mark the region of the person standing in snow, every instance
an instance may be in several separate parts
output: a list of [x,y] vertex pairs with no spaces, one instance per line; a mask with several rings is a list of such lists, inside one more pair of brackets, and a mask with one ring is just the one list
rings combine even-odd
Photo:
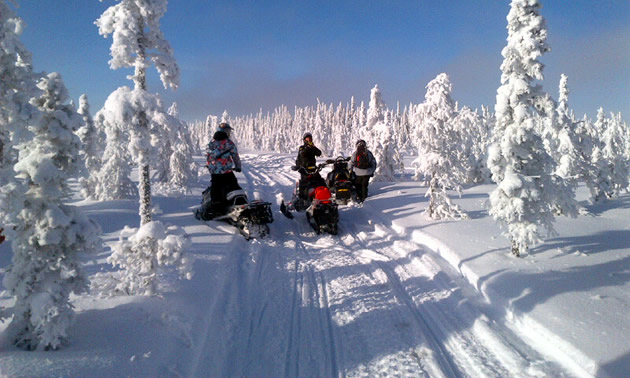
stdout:
[[369,180],[374,174],[377,165],[377,161],[371,152],[367,148],[366,143],[363,139],[356,141],[356,149],[351,158],[350,163],[350,169],[355,175],[355,185],[357,193],[357,200],[361,203],[367,198],[368,192],[368,186]]
[[211,202],[209,211],[212,217],[224,214],[226,209],[226,205],[225,201],[227,193],[233,190],[240,189],[234,171],[241,172],[241,161],[235,144],[230,138],[232,128],[228,123],[222,122],[218,127],[213,137],[212,141],[208,144],[206,158],[207,156],[207,167],[211,174],[211,184],[210,188]]
[[296,159],[296,163],[293,169],[300,172],[299,191],[299,196],[306,200],[308,196],[308,190],[317,186],[325,186],[325,182],[321,176],[316,172],[316,157],[321,156],[321,150],[316,147],[313,142],[313,138],[311,132],[305,132],[302,139],[303,143],[299,148],[298,155]]
[[311,132],[306,132],[303,136],[303,145],[300,145],[298,155],[296,159],[296,165],[297,169],[304,168],[308,171],[314,170],[316,167],[316,157],[321,156],[321,150],[316,147],[313,142],[313,138]]

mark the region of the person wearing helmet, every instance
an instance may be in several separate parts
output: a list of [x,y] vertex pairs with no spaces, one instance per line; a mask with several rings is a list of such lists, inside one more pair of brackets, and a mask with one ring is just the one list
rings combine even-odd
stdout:
[[225,213],[226,207],[226,196],[230,191],[240,189],[234,171],[241,172],[241,163],[237,148],[234,142],[230,139],[232,128],[229,124],[224,122],[220,124],[213,136],[212,141],[208,144],[206,153],[207,161],[206,165],[211,175],[211,183],[210,188],[211,202],[209,211],[212,217]]
[[351,158],[350,165],[351,172],[354,172],[355,176],[355,184],[357,195],[357,200],[361,203],[367,198],[368,192],[368,186],[370,177],[373,177],[377,165],[377,161],[371,152],[367,148],[366,142],[361,139],[356,142],[356,149]]
[[316,167],[316,157],[321,156],[321,151],[314,145],[313,140],[312,134],[309,132],[305,132],[302,138],[303,144],[299,148],[298,155],[296,159],[296,165],[297,169],[302,168],[308,171],[313,171]]
[[316,186],[325,185],[325,182],[321,176],[316,171],[316,157],[321,156],[321,150],[316,147],[313,142],[313,138],[310,132],[303,133],[302,139],[303,143],[299,148],[298,155],[296,159],[296,163],[293,169],[300,172],[299,189],[299,196],[303,199],[307,199],[309,190]]

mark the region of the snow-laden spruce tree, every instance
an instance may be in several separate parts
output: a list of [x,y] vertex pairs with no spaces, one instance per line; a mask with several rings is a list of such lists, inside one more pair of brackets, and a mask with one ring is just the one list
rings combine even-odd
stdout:
[[139,184],[141,225],[151,221],[151,200],[149,163],[151,156],[151,122],[142,106],[155,101],[147,91],[146,70],[151,64],[155,65],[165,88],[177,88],[179,81],[179,69],[174,58],[171,46],[163,37],[159,23],[166,11],[167,0],[120,0],[119,3],[107,9],[95,23],[99,28],[99,33],[106,37],[112,34],[113,42],[110,50],[112,58],[109,62],[111,69],[126,68],[135,68],[134,75],[128,77],[134,81],[134,93],[121,87],[120,99],[135,101],[135,103],[121,105],[127,107],[135,107],[137,111],[131,119],[126,119],[130,140],[129,149],[139,168]]
[[601,151],[598,146],[600,137],[595,134],[593,125],[589,119],[585,116],[583,120],[575,121],[575,129],[576,143],[575,141],[577,161],[576,165],[577,171],[577,181],[584,181],[590,192],[590,202],[595,203],[606,197],[605,193],[599,184],[600,175],[602,171],[601,167],[606,166],[605,162],[601,156]]
[[611,118],[607,122],[608,124],[602,136],[603,147],[602,151],[603,159],[607,162],[608,168],[607,172],[609,177],[608,180],[609,184],[606,193],[609,198],[616,198],[622,190],[627,189],[629,184],[629,177],[630,173],[628,160],[625,153],[626,145],[626,126],[621,119],[621,114],[612,114]]
[[81,148],[79,156],[81,161],[84,163],[80,180],[79,180],[83,197],[88,198],[94,197],[96,184],[94,179],[101,167],[101,159],[104,151],[103,147],[105,139],[96,127],[90,112],[88,100],[86,94],[82,94],[79,99],[79,106],[78,113],[83,117],[83,125],[76,131],[81,143]]
[[377,172],[380,168],[378,175],[375,171],[375,179],[381,181],[393,181],[394,170],[392,169],[394,149],[389,147],[390,141],[383,140],[386,146],[381,145],[381,138],[391,137],[391,131],[385,123],[385,117],[386,107],[379,87],[376,85],[371,89],[368,109],[366,111],[363,101],[357,110],[353,124],[353,140],[350,145],[354,146],[357,140],[361,139],[365,140],[368,147],[377,161]]
[[457,113],[452,121],[455,132],[460,136],[461,144],[457,150],[457,158],[464,169],[464,177],[461,178],[464,183],[481,183],[486,182],[489,178],[489,172],[487,168],[487,148],[489,141],[489,134],[490,130],[487,125],[479,114],[464,105]]
[[383,121],[375,124],[371,130],[372,139],[375,144],[369,145],[370,152],[371,150],[377,162],[377,167],[374,173],[372,180],[375,181],[390,182],[395,181],[395,172],[397,167],[397,163],[395,155],[397,146],[393,135],[391,126]]
[[588,151],[585,147],[590,148],[590,154],[585,157],[590,159],[590,169],[585,173],[584,178],[587,186],[590,192],[590,202],[596,203],[607,199],[612,191],[612,171],[608,159],[606,159],[603,152],[604,148],[603,136],[606,131],[608,123],[603,108],[599,107],[596,121],[593,123],[585,116],[578,129],[578,133],[582,138],[583,150]]
[[561,215],[576,216],[578,204],[574,197],[577,186],[576,174],[577,152],[574,143],[574,131],[570,119],[561,116],[557,111],[557,103],[546,93],[536,99],[534,107],[537,111],[535,129],[540,131],[546,151],[552,157],[554,164],[552,175],[554,180],[558,182],[557,192],[554,198],[554,215]]
[[461,180],[464,175],[465,169],[458,148],[463,142],[460,135],[454,127],[454,119],[456,115],[455,103],[451,97],[452,87],[448,75],[441,73],[426,85],[427,90],[422,113],[424,117],[418,120],[416,142],[418,157],[414,163],[423,176],[429,180],[429,187],[426,195],[429,199],[429,203],[425,212],[431,219],[467,218],[466,213],[451,201],[447,193],[448,188],[461,192]]
[[380,89],[377,84],[372,88],[370,95],[370,100],[367,111],[366,125],[370,128],[376,124],[376,123],[384,121],[385,116],[386,106],[383,100],[382,94]]
[[367,113],[367,123],[361,132],[363,137],[374,156],[377,162],[377,167],[374,173],[373,181],[379,181],[390,182],[395,180],[394,176],[396,167],[395,152],[396,154],[396,141],[393,135],[392,128],[386,116],[386,106],[381,92],[377,84],[371,91],[369,107]]
[[597,148],[600,137],[594,133],[593,125],[588,121],[576,121],[572,112],[569,107],[569,97],[568,78],[565,74],[561,74],[559,86],[559,97],[556,111],[559,124],[563,130],[555,137],[559,140],[555,143],[555,159],[557,163],[556,172],[576,188],[578,181],[583,181],[589,189],[591,194],[591,202],[596,202],[601,198],[605,197],[605,193],[599,185],[601,174],[607,171],[607,166],[601,156],[601,149]]
[[17,144],[19,158],[14,167],[17,177],[25,182],[27,186],[23,206],[17,216],[17,222],[12,246],[14,255],[11,264],[5,272],[3,283],[8,293],[15,297],[11,327],[17,346],[30,350],[57,349],[65,339],[74,312],[68,296],[72,293],[79,294],[87,289],[87,281],[79,262],[79,255],[86,253],[96,252],[101,243],[98,237],[98,227],[87,219],[77,208],[63,204],[69,194],[68,180],[79,173],[79,139],[74,133],[81,124],[81,117],[68,102],[68,93],[59,74],[53,73],[40,80],[38,84],[42,94],[31,101],[42,113],[41,119],[27,126],[31,137]]
[[35,84],[37,75],[33,73],[30,53],[19,40],[23,30],[23,21],[15,15],[12,9],[4,0],[0,0],[0,235],[12,238],[13,227],[16,223],[16,215],[23,205],[24,193],[26,189],[21,181],[16,179],[13,167],[17,159],[17,155],[14,145],[22,139],[30,137],[25,125],[36,121],[40,114],[28,101],[39,91]]
[[[191,193],[191,186],[197,182],[197,168],[192,157],[194,153],[193,146],[186,128],[184,124],[179,122],[173,133],[171,143],[173,151],[169,161],[169,177],[168,186],[170,191],[176,193]],[[178,119],[177,103],[173,103],[167,112],[174,120]]]
[[172,48],[162,35],[159,22],[166,12],[167,0],[120,0],[117,4],[108,8],[95,23],[103,36],[113,35],[113,42],[110,51],[112,58],[109,62],[111,69],[134,68],[134,74],[129,77],[134,83],[134,89],[122,86],[110,95],[103,110],[102,116],[111,129],[119,131],[123,135],[128,133],[129,141],[128,149],[139,170],[140,218],[140,229],[126,229],[108,261],[121,269],[116,292],[127,294],[153,294],[155,286],[156,270],[160,265],[176,265],[186,268],[181,272],[187,275],[188,264],[182,253],[189,241],[184,235],[171,235],[167,238],[165,233],[166,227],[157,221],[152,222],[150,172],[150,163],[155,159],[156,145],[165,134],[164,129],[169,127],[173,118],[166,113],[158,96],[147,92],[146,69],[154,64],[165,88],[177,88],[179,81],[179,69],[174,58]]
[[[569,185],[576,188],[576,181],[575,179],[577,159],[574,143],[574,134],[573,125],[567,111],[564,108],[560,109],[558,104],[552,99],[550,95],[546,94],[540,98],[539,97],[537,107],[541,110],[537,116],[537,123],[543,137],[543,142],[548,153],[553,159],[555,163],[554,173],[566,180]],[[566,87],[560,89],[562,95],[566,96],[568,93],[566,86],[566,77],[563,77],[560,82]],[[567,98],[563,98],[563,106],[566,106]]]
[[[490,214],[505,227],[512,246],[512,253],[517,256],[527,251],[530,246],[540,241],[542,231],[553,233],[554,212],[558,203],[557,198],[565,193],[564,182],[554,175],[554,162],[545,149],[541,136],[536,131],[537,103],[544,95],[540,84],[536,84],[537,80],[543,80],[543,65],[538,60],[549,48],[546,42],[547,33],[545,22],[539,11],[541,6],[538,0],[512,0],[510,12],[507,17],[508,29],[507,45],[502,52],[504,60],[501,66],[501,86],[497,89],[496,120],[492,144],[489,150],[488,165],[497,186],[490,195]],[[575,213],[575,209],[563,209],[565,214]]]
[[105,148],[103,153],[102,164],[99,170],[91,175],[89,183],[92,188],[92,198],[102,201],[135,198],[138,193],[137,187],[131,179],[131,166],[132,162],[128,148],[129,143],[128,138],[128,133],[125,129],[120,127],[114,122],[109,114],[113,112],[109,109],[120,109],[120,100],[119,100],[117,91],[109,95],[103,107],[95,116],[95,123],[99,125],[99,129],[104,130],[105,136]]

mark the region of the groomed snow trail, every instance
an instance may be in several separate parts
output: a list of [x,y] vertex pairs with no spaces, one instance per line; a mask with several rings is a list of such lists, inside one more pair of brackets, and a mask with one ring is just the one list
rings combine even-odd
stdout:
[[484,376],[560,376],[568,374],[554,362],[546,361],[534,350],[516,337],[487,311],[480,297],[448,263],[434,253],[424,250],[393,229],[387,216],[371,210],[369,199],[364,207],[340,206],[340,227],[338,236],[316,235],[301,212],[292,221],[279,214],[280,197],[289,198],[297,175],[289,169],[293,159],[285,155],[244,155],[244,175],[238,179],[250,198],[259,198],[272,202],[275,220],[268,238],[247,242],[236,233],[228,245],[219,297],[210,306],[205,324],[200,327],[188,376],[425,376],[429,377]]

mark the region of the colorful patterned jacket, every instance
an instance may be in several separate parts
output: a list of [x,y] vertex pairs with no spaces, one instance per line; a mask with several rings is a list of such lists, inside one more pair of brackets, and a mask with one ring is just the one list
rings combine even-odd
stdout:
[[207,158],[207,166],[211,174],[223,174],[228,173],[235,169],[240,171],[241,167],[241,163],[237,148],[233,141],[229,139],[228,135],[222,131],[216,131],[212,141],[208,144],[206,156]]

